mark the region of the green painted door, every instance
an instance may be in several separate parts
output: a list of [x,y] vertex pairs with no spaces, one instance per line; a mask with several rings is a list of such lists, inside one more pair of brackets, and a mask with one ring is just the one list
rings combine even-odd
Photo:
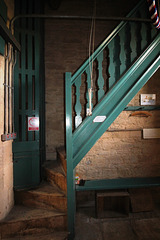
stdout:
[[[13,152],[14,174],[14,187],[17,189],[28,188],[33,187],[39,184],[41,180],[41,165],[44,160],[45,153],[44,118],[44,95],[43,58],[43,32],[41,20],[37,19],[23,17],[15,21],[15,35],[21,46],[21,52],[18,56],[15,68],[14,82],[15,90],[14,88],[15,116],[14,115],[15,123],[15,130],[17,134],[17,138],[13,143]],[[15,15],[24,14],[40,14],[42,8],[41,1],[33,0],[15,0]],[[35,120],[39,120],[39,127],[34,127]]]

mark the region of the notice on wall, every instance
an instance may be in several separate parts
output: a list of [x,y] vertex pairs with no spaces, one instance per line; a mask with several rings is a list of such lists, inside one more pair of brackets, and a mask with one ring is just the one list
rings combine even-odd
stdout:
[[153,128],[149,129],[143,129],[143,138],[146,139],[160,138],[160,128]]
[[156,105],[156,94],[142,94],[140,95],[141,105]]
[[28,117],[28,131],[39,131],[39,117]]

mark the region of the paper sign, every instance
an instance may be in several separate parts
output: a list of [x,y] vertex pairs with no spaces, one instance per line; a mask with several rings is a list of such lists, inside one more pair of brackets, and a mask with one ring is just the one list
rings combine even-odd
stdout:
[[156,105],[156,94],[142,94],[140,95],[141,97],[141,105]]
[[39,117],[28,117],[28,131],[39,131]]
[[106,118],[106,116],[96,116],[93,121],[94,122],[104,122],[104,121]]

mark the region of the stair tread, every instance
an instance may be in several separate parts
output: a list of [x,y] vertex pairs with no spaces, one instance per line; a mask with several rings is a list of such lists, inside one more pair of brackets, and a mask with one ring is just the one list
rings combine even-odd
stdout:
[[55,160],[56,161],[52,160],[48,160],[44,165],[44,167],[50,171],[54,172],[58,174],[63,174],[61,175],[65,176],[65,173],[62,167],[59,162]]
[[42,182],[37,188],[26,191],[25,192],[33,193],[38,194],[45,194],[58,196],[60,197],[65,196],[64,192],[61,191],[56,185],[57,184],[52,184],[52,185],[47,182]]
[[31,192],[44,193],[55,195],[58,196],[64,196],[64,193],[55,185],[57,184],[52,184],[52,185],[46,182],[42,182],[37,189],[29,191]]
[[38,234],[23,236],[18,236],[18,239],[17,236],[10,238],[4,238],[7,240],[23,240],[21,239],[26,240],[63,240],[67,239],[68,233],[69,232],[50,232],[52,233],[44,234]]
[[11,222],[15,222],[29,220],[44,218],[60,216],[67,215],[65,214],[67,213],[56,210],[49,210],[34,208],[24,206],[20,205],[15,205],[11,211],[6,218],[0,221],[0,224],[5,223]]

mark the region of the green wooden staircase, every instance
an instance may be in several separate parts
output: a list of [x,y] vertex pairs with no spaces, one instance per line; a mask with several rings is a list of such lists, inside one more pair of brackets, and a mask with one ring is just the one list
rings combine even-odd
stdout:
[[[160,48],[160,36],[157,36],[152,43],[134,63],[128,70],[103,98],[96,106],[93,111],[92,116],[86,118],[80,126],[76,130],[73,134],[73,167],[76,167],[80,160],[85,156],[88,151],[102,135],[116,118],[124,109],[131,100],[142,87],[159,67],[160,63],[160,57],[158,51]],[[101,123],[93,121],[96,116],[106,116],[105,121]]]
[[[73,76],[71,73],[66,73],[66,147],[67,169],[68,210],[68,219],[70,235],[70,239],[73,239],[74,233],[75,196],[74,170],[77,165],[117,117],[124,109],[131,100],[158,69],[160,65],[160,33],[152,25],[145,22],[121,22],[113,31],[84,63]],[[148,18],[148,7],[144,1],[140,1],[136,7],[129,13],[127,17],[137,18]],[[97,116],[105,116],[104,122],[96,122],[94,121]],[[101,183],[99,181],[98,186],[94,180],[90,189],[99,188]],[[92,115],[88,116],[87,112],[89,108],[89,100],[92,105]],[[138,186],[140,181],[135,183],[132,178],[130,181],[130,187]],[[108,186],[107,180],[103,182],[103,189],[111,188],[112,183]],[[91,82],[91,73],[90,68],[93,63],[93,79]],[[160,183],[160,179],[158,178],[152,182],[155,185]],[[145,183],[144,178],[140,185],[144,187]],[[79,190],[85,190],[85,186],[76,189]],[[92,90],[90,100],[89,95],[90,89]],[[117,180],[115,187],[119,188]],[[122,186],[125,187],[125,181]]]

